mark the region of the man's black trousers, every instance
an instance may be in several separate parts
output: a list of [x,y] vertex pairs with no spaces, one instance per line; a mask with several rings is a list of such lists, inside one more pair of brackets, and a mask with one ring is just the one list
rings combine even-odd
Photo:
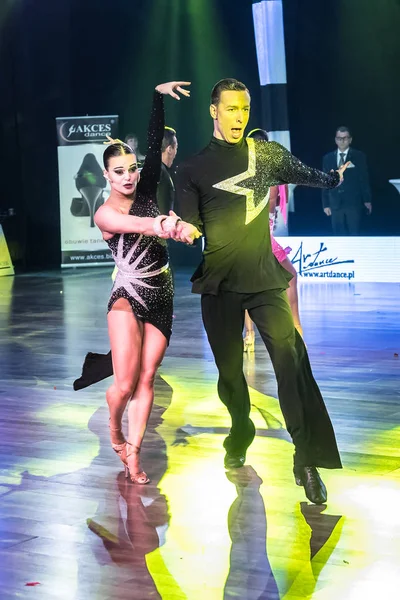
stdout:
[[221,291],[216,295],[204,294],[201,301],[203,321],[219,373],[218,388],[219,397],[227,408],[232,419],[230,451],[238,453],[245,450],[251,424],[249,420],[250,402],[248,387],[243,372],[243,339],[244,311],[247,309],[259,332],[269,353],[277,379],[280,406],[286,423],[286,427],[295,444],[295,463],[300,466],[312,466],[328,468],[341,468],[341,462],[332,425],[319,389],[312,372],[304,342],[295,329],[285,290],[269,290],[252,294]]

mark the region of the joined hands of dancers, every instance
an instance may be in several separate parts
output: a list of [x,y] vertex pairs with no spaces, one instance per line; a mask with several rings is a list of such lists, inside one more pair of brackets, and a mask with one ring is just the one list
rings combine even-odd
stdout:
[[195,239],[201,237],[201,234],[195,226],[182,220],[175,212],[171,210],[168,217],[161,214],[159,219],[154,228],[157,235],[164,239],[172,239],[178,242],[182,242],[187,244],[192,245]]

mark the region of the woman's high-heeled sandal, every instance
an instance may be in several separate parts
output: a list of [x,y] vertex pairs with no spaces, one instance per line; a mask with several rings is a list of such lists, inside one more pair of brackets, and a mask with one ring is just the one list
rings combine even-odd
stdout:
[[[116,452],[120,459],[126,467],[127,463],[127,443],[125,440],[124,442],[117,444],[111,442],[112,449]],[[120,428],[111,428],[111,425],[109,421],[109,426],[110,432],[117,432],[121,434],[122,434],[122,429]]]
[[129,477],[133,484],[144,485],[150,482],[149,478],[145,472],[141,470],[133,474],[131,467],[129,465],[129,459],[134,456],[139,458],[140,451],[140,447],[134,446],[127,441],[127,451],[126,455],[127,461],[125,465],[125,477],[127,478]]
[[255,332],[250,330],[251,331],[247,331],[246,335],[243,340],[243,348],[244,352],[251,353],[249,352],[254,352],[255,344]]

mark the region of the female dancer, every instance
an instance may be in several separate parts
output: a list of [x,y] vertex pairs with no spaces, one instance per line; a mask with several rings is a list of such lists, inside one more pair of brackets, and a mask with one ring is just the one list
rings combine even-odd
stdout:
[[[145,484],[149,482],[147,475],[140,467],[139,454],[152,406],[154,394],[153,383],[156,371],[163,357],[171,334],[173,303],[173,285],[165,239],[172,236],[177,240],[176,225],[180,220],[172,211],[169,217],[159,215],[156,200],[156,193],[161,164],[161,144],[164,132],[163,94],[168,94],[179,101],[177,92],[189,97],[189,92],[181,87],[189,82],[170,82],[156,87],[148,135],[148,150],[143,168],[139,176],[136,158],[131,148],[119,141],[108,146],[104,153],[104,175],[111,185],[111,197],[96,211],[95,222],[111,250],[118,269],[108,307],[108,327],[110,340],[114,381],[106,393],[110,414],[109,422],[112,447],[125,465],[125,472],[134,483]],[[179,228],[179,240],[189,243],[201,235],[194,226],[181,222]],[[122,433],[122,417],[128,403],[128,441]]]
[[[276,207],[279,206],[284,216],[286,215],[286,211],[287,193],[286,186],[273,186],[270,191],[269,208],[270,218],[269,223],[270,227],[272,252],[281,265],[293,276],[289,283],[287,294],[293,317],[295,327],[302,337],[303,333],[299,312],[297,284],[297,272],[288,257],[291,248],[283,248],[275,239],[273,235],[274,216]],[[245,313],[245,325],[244,352],[254,352],[255,334],[253,323],[247,311]],[[257,128],[251,131],[247,137],[265,141],[268,141],[268,135],[265,130]]]

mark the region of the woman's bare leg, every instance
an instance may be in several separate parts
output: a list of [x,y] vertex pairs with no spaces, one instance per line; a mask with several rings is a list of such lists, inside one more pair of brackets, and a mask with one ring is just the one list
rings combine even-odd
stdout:
[[290,282],[287,291],[288,298],[292,313],[295,327],[302,337],[303,333],[299,312],[299,307],[297,285],[297,272],[296,270],[288,258],[284,258],[286,259],[280,263],[287,271],[293,275],[293,277]]
[[154,400],[154,381],[157,370],[164,356],[167,346],[167,341],[164,335],[155,327],[149,323],[145,323],[144,328],[141,359],[141,366],[139,375],[136,386],[128,406],[128,419],[129,427],[128,442],[132,445],[134,454],[128,447],[129,465],[131,475],[140,472],[138,451],[141,447],[142,441],[144,436]]
[[108,328],[112,355],[114,375],[114,383],[107,389],[106,396],[110,414],[111,443],[118,444],[125,442],[121,429],[122,417],[128,401],[132,395],[138,381],[140,369],[143,331],[143,324],[136,319],[128,302],[124,299],[120,299],[115,303],[113,308],[108,315]]
[[253,332],[254,331],[254,327],[253,322],[250,317],[248,312],[246,309],[245,314],[245,335],[246,337],[249,332]]
[[244,352],[254,352],[255,338],[255,334],[253,322],[247,310],[245,312],[245,336],[243,341],[244,347],[243,346]]

